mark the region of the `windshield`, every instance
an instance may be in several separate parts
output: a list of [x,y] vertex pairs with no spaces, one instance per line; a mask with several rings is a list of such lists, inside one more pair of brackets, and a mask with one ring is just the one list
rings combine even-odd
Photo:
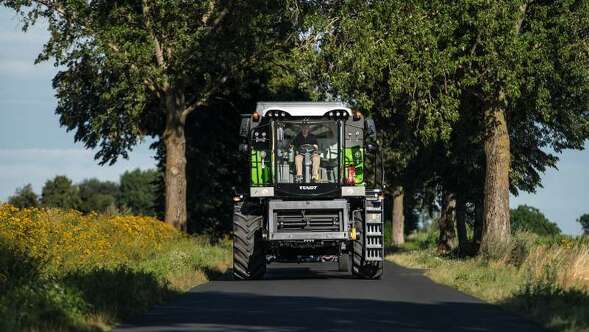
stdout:
[[339,178],[339,146],[338,123],[334,121],[275,121],[276,183],[337,183]]

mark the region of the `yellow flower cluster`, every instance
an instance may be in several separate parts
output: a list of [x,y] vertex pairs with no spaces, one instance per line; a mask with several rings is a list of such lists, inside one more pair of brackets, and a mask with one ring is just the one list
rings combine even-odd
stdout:
[[18,209],[8,204],[2,204],[0,208],[0,238],[11,246],[17,248],[33,258],[45,263],[45,267],[55,273],[64,272],[85,267],[110,266],[119,265],[142,258],[149,258],[157,254],[161,246],[177,239],[181,239],[183,235],[172,227],[152,217],[132,216],[113,216],[93,214],[84,215],[79,212],[71,210],[29,208],[25,209]]

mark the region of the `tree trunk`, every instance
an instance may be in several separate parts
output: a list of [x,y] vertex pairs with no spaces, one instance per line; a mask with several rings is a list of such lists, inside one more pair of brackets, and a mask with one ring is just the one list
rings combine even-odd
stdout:
[[483,235],[480,250],[489,254],[493,254],[496,248],[501,248],[510,240],[509,197],[510,146],[510,142],[505,114],[502,109],[495,107],[489,107],[485,112],[485,122],[487,134],[485,136],[484,148],[486,159],[486,171],[484,193],[484,214]]
[[470,244],[468,240],[467,230],[466,225],[466,202],[462,199],[462,195],[457,195],[456,202],[456,226],[458,242],[459,252],[460,256],[465,256],[470,254]]
[[476,200],[475,205],[475,216],[473,234],[473,254],[479,251],[480,246],[482,238],[483,231],[484,217],[483,218],[484,211],[483,207],[484,203],[484,197],[482,196]]
[[186,172],[186,141],[184,128],[185,120],[182,114],[183,108],[183,98],[178,98],[175,94],[171,93],[166,96],[166,106],[167,114],[165,131],[163,137],[166,150],[165,177],[165,222],[180,230],[187,231],[187,217],[186,194],[187,189]]
[[455,231],[454,226],[455,215],[456,201],[454,193],[444,192],[442,212],[438,222],[440,234],[439,234],[437,250],[441,253],[446,253],[450,251],[454,248]]
[[392,241],[394,246],[401,246],[404,242],[404,202],[403,204],[404,196],[403,186],[397,186],[393,193],[393,200],[392,223]]

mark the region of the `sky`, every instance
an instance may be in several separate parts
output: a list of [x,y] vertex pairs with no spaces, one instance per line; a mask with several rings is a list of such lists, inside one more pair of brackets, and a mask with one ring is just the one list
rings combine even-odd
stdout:
[[12,12],[4,8],[0,8],[0,201],[4,201],[18,188],[30,182],[38,194],[46,180],[58,175],[66,175],[75,182],[88,178],[117,181],[124,171],[137,168],[146,169],[155,167],[154,153],[149,148],[150,140],[139,145],[131,152],[128,160],[121,159],[113,166],[99,166],[93,157],[95,152],[84,148],[83,144],[74,142],[74,132],[68,132],[59,125],[59,118],[54,113],[56,102],[51,84],[51,80],[57,71],[50,62],[34,65],[34,61],[48,37],[48,33],[39,26],[25,33],[21,31],[22,24]]
[[[148,147],[151,141],[147,141],[134,148],[127,160],[120,160],[113,166],[99,166],[93,157],[95,151],[86,150],[81,143],[74,143],[73,134],[60,127],[58,118],[54,113],[56,102],[51,84],[51,80],[57,71],[50,62],[34,65],[34,61],[49,34],[39,26],[25,33],[21,31],[21,23],[10,10],[0,7],[0,201],[6,200],[19,187],[31,182],[35,191],[39,193],[45,181],[57,175],[66,175],[76,182],[89,178],[116,181],[124,171],[137,168],[146,169],[155,167],[154,154]],[[557,170],[548,170],[542,177],[544,188],[539,188],[535,194],[522,193],[517,197],[511,197],[510,203],[513,208],[523,203],[538,208],[551,220],[557,223],[565,234],[579,234],[582,230],[576,220],[582,213],[589,213],[589,150],[579,151],[566,151],[561,155]]]

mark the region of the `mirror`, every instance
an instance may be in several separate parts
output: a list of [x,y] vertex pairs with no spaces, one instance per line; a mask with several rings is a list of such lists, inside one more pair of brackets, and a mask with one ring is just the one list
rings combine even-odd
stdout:
[[366,134],[367,136],[373,139],[376,139],[376,128],[375,123],[373,119],[368,118],[368,119],[365,120],[365,124]]
[[241,117],[240,132],[240,136],[247,139],[250,128],[250,115],[248,114],[242,114]]
[[366,146],[366,151],[369,153],[374,153],[378,151],[378,147],[375,145],[371,143],[368,143]]
[[239,146],[239,151],[243,153],[247,153],[248,151],[248,144],[242,143]]

